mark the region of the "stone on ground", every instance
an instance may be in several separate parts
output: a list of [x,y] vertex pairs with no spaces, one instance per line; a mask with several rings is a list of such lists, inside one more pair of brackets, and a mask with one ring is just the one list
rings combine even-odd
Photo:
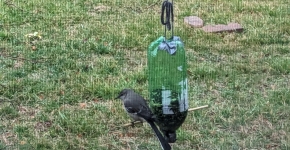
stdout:
[[220,24],[216,25],[207,25],[202,28],[205,32],[215,33],[228,32],[241,32],[243,31],[243,27],[240,24],[236,23],[230,23],[227,25]]
[[184,18],[184,23],[185,23],[193,27],[198,28],[202,27],[203,25],[203,20],[200,18],[196,16],[189,16]]

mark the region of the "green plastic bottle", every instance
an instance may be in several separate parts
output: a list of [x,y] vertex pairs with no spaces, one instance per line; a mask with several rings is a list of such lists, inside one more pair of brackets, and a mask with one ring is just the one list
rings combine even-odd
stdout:
[[[174,36],[170,39],[166,39],[162,36],[155,41],[150,44],[147,55],[148,59],[149,81],[148,79],[149,89],[149,101],[150,107],[152,111],[156,117],[156,122],[160,129],[164,134],[171,144],[176,141],[176,131],[182,124],[187,116],[188,106],[187,66],[185,53],[184,46],[182,42],[178,36]],[[170,139],[170,135],[174,135],[172,139]]]

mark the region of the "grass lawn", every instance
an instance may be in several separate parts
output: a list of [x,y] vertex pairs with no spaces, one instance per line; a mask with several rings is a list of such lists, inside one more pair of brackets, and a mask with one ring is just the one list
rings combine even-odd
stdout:
[[[161,149],[157,139],[147,123],[136,127],[116,128],[131,121],[122,108],[120,100],[114,100],[120,90],[127,87],[132,88],[146,98],[148,97],[147,69],[147,49],[150,43],[163,35],[164,29],[160,22],[161,0],[87,0],[55,1],[33,0],[26,1],[4,0],[0,2],[0,139],[0,149],[55,149],[59,150],[72,149],[117,149],[123,150],[148,149],[152,150]],[[229,1],[213,0],[198,0],[194,1],[174,0],[175,35],[180,36],[185,45],[188,65],[189,99],[191,108],[206,105],[211,107],[189,113],[182,127],[177,131],[178,139],[172,146],[174,150],[203,149],[290,149],[290,6],[290,0],[233,0]],[[243,33],[230,33],[210,34],[183,24],[183,18],[190,15],[195,15],[202,18],[206,24],[226,24],[230,22],[240,23],[245,29]]]

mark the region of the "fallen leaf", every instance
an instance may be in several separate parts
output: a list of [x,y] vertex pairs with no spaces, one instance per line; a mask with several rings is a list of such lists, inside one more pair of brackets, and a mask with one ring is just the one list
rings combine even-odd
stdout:
[[123,137],[125,136],[121,133],[120,132],[119,137],[123,138],[121,137]]
[[20,141],[20,145],[23,145],[27,143],[24,141]]
[[64,95],[64,91],[62,89],[60,92],[61,95]]
[[96,103],[98,103],[98,99],[94,98],[93,101]]
[[78,105],[82,108],[85,108],[87,106],[86,103],[81,103]]
[[43,100],[44,98],[44,96],[42,94],[38,96],[40,100]]
[[77,137],[82,138],[82,134],[78,134]]
[[32,50],[34,51],[37,50],[36,46],[32,46]]

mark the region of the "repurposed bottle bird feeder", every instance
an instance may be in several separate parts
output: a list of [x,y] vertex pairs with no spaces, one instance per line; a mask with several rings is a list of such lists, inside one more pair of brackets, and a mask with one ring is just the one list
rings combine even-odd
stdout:
[[[155,41],[150,44],[147,54],[148,59],[149,81],[148,79],[149,89],[149,101],[150,107],[152,111],[156,117],[156,122],[160,129],[163,133],[168,142],[172,143],[176,141],[176,130],[181,126],[185,119],[187,115],[188,109],[188,97],[187,74],[187,69],[186,56],[183,43],[179,37],[173,35],[173,26],[170,25],[170,16],[167,14],[173,14],[167,7],[171,7],[171,11],[172,11],[172,5],[163,4],[167,1],[163,3],[161,19],[162,24],[166,26],[168,30],[172,29],[172,37],[166,40],[166,28],[165,31],[165,35],[160,37]],[[166,21],[162,20],[164,10],[166,11]],[[172,20],[173,22],[173,15]]]

